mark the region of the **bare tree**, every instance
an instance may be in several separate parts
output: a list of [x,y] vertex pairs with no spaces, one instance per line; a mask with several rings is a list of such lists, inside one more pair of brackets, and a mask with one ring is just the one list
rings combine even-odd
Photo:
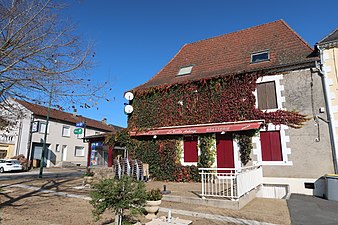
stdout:
[[51,0],[0,0],[0,100],[3,104],[9,98],[19,99],[31,101],[42,104],[48,102],[48,97],[53,97],[53,105],[80,105],[87,108],[97,104],[95,99],[103,96],[101,91],[104,85],[99,83],[93,84],[92,80],[88,78],[87,70],[92,66],[91,59],[94,53],[91,50],[91,46],[85,46],[81,43],[79,38],[74,34],[74,27],[66,20],[62,19],[59,15],[65,5],[58,4]]

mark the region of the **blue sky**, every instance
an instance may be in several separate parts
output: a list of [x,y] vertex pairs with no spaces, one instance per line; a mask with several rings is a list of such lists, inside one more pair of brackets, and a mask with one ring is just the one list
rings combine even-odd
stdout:
[[96,67],[90,72],[94,78],[100,80],[110,80],[113,90],[110,97],[116,99],[110,103],[101,100],[99,110],[78,109],[78,113],[94,119],[100,120],[104,117],[108,118],[108,123],[125,127],[127,126],[127,117],[123,111],[125,100],[123,96],[124,92],[146,82],[160,70],[176,53],[184,44],[236,31],[280,19],[284,19],[302,38],[312,46],[338,26],[338,15],[335,11],[338,7],[338,1],[325,1],[326,5],[313,0],[303,1],[260,1],[192,0],[182,1],[174,0],[169,1],[142,0],[68,0],[69,8],[65,10],[65,15],[71,18],[78,26],[78,32],[84,41],[89,40],[95,42],[94,46]]

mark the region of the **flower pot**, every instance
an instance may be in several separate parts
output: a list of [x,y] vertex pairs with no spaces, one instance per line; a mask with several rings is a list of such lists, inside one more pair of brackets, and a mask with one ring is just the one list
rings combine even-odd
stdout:
[[161,200],[156,200],[158,201],[146,201],[146,203],[145,207],[144,207],[148,214],[146,216],[147,219],[152,219],[156,217],[155,213],[159,210],[159,207],[161,203]]

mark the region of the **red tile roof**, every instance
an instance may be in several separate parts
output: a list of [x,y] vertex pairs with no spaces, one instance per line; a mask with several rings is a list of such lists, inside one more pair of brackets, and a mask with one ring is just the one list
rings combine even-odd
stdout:
[[[78,122],[86,122],[86,126],[91,128],[95,128],[106,132],[115,132],[123,128],[121,127],[106,124],[100,121],[95,120],[81,116],[74,116],[73,114],[53,109],[51,109],[50,114],[50,118],[56,120],[63,121],[74,124],[74,125]],[[34,115],[46,117],[48,110],[48,108],[40,105],[35,104],[20,100],[14,100],[29,110],[33,112]]]
[[[286,66],[313,62],[318,58],[310,57],[313,49],[297,34],[282,20],[273,22],[253,27],[243,30],[184,45],[165,67],[147,82],[136,89],[168,84],[179,83],[189,80],[196,80],[215,76],[269,69]],[[270,60],[265,62],[255,63],[250,63],[251,57],[251,53],[262,51],[269,50],[270,54]],[[188,65],[194,65],[191,74],[178,77],[176,76],[180,68]]]

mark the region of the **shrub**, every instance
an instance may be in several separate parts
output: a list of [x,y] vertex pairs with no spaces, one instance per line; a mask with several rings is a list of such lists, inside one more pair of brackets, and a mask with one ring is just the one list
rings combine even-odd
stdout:
[[201,182],[201,176],[199,172],[198,167],[194,166],[190,166],[190,177],[191,181],[196,182]]
[[159,189],[152,189],[149,191],[147,191],[147,195],[146,200],[151,201],[157,201],[162,199],[162,195]]
[[196,182],[200,182],[200,175],[197,167],[195,166],[188,166],[178,165],[175,174],[174,172],[174,177],[176,182],[189,182],[191,181]]
[[92,177],[96,174],[92,171],[91,172],[89,168],[85,171],[87,172],[82,176],[87,176]]
[[132,178],[127,176],[123,176],[120,180],[114,179],[103,179],[98,183],[93,185],[93,189],[90,194],[92,199],[90,202],[94,208],[92,212],[94,217],[96,221],[100,218],[100,215],[107,209],[113,210],[118,217],[117,219],[120,221],[130,217],[124,216],[124,211],[128,208],[130,215],[134,215],[141,212],[146,200],[146,196],[145,183],[137,181]]

